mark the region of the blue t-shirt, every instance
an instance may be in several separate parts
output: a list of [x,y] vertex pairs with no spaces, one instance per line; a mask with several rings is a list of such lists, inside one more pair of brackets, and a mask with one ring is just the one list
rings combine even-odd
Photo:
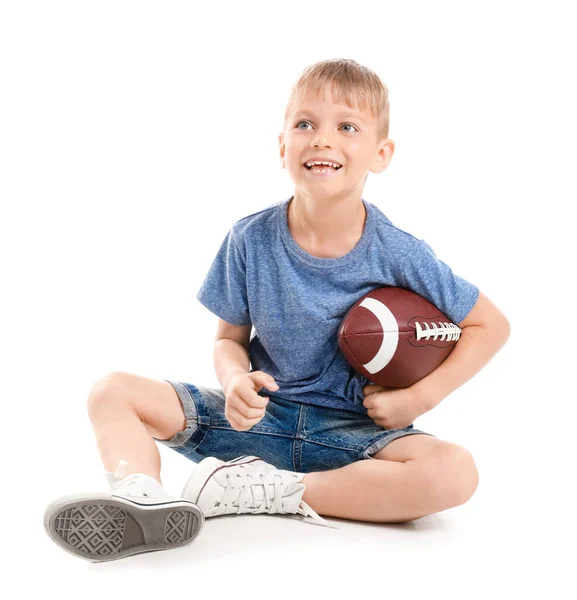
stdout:
[[264,386],[258,393],[263,396],[276,396],[300,402],[365,413],[363,387],[371,382],[348,364],[338,345],[337,331],[342,320],[352,305],[375,288],[389,286],[405,288],[427,299],[456,324],[464,320],[478,298],[479,288],[456,274],[438,257],[427,243],[398,228],[373,204],[363,199],[366,212],[365,226],[360,240],[350,252],[338,258],[323,258],[310,255],[297,244],[289,230],[287,212],[291,197],[236,221],[227,234],[197,295],[199,301],[219,317],[234,325],[254,325],[254,334],[250,341],[251,372],[260,370],[270,374],[280,387],[273,394]]

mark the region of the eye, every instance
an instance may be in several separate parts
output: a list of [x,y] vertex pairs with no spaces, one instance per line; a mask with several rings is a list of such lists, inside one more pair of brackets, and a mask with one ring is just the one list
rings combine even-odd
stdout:
[[[303,129],[298,127],[301,124],[299,123],[304,123],[311,124],[307,121],[300,121],[296,123],[296,127],[300,129]],[[343,125],[347,125],[354,128],[357,132],[359,130],[353,125],[349,123],[343,123]]]

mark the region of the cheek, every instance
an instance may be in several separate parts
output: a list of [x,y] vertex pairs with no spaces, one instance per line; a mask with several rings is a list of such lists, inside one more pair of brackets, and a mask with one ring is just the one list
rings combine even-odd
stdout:
[[296,151],[293,147],[293,149],[285,153],[285,165],[286,169],[295,172],[305,168],[300,162],[300,156],[302,156],[302,151]]

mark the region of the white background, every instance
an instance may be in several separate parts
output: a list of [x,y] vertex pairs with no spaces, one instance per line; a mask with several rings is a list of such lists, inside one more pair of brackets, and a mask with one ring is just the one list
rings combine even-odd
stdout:
[[[568,2],[218,2],[20,2],[0,3],[0,220],[3,461],[2,512],[8,585],[13,576],[20,591],[42,592],[52,585],[63,598],[131,592],[131,597],[209,594],[219,597],[388,595],[479,598],[550,592],[557,598],[571,597],[574,548],[575,287],[576,114],[575,25]],[[278,139],[290,87],[305,67],[321,59],[352,58],[377,72],[390,91],[392,137],[398,147],[389,168],[379,176],[370,174],[363,195],[401,228],[425,239],[454,271],[474,283],[507,315],[513,329],[508,343],[480,373],[415,422],[416,427],[462,445],[474,453],[481,483],[468,504],[406,525],[338,521],[340,532],[270,515],[208,518],[201,536],[185,550],[150,553],[95,566],[57,549],[41,528],[44,506],[58,495],[108,489],[85,406],[89,389],[102,375],[117,370],[211,386],[218,385],[211,360],[216,318],[194,298],[223,239],[234,221],[290,196],[295,188],[279,160]],[[161,446],[163,486],[176,495],[194,465],[173,451]]]

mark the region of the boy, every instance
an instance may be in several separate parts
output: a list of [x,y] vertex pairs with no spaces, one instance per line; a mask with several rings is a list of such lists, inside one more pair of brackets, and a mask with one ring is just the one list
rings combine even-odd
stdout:
[[[71,496],[54,501],[45,511],[45,527],[50,536],[68,552],[92,560],[108,560],[140,552],[186,545],[198,536],[206,517],[235,513],[301,514],[326,525],[320,515],[376,522],[404,522],[465,503],[479,484],[475,461],[466,449],[414,428],[412,422],[477,373],[507,341],[510,327],[506,318],[477,287],[452,272],[427,243],[394,226],[378,208],[361,197],[367,174],[384,172],[394,153],[394,142],[388,138],[389,107],[387,90],[376,74],[352,60],[333,59],[307,67],[293,88],[279,140],[281,162],[296,185],[293,196],[237,221],[229,231],[196,298],[219,317],[213,360],[222,390],[187,383],[155,380],[122,372],[112,373],[95,383],[88,398],[88,410],[113,494]],[[429,300],[463,330],[457,346],[440,367],[408,389],[384,390],[352,370],[338,349],[336,330],[348,309],[370,290],[386,285],[408,288]],[[184,487],[181,498],[170,497],[160,485],[160,456],[154,440],[164,443],[198,464]],[[102,535],[101,521],[91,517],[98,508],[117,515]],[[85,542],[97,531],[107,541],[104,549]],[[70,526],[73,514],[83,526]]]

